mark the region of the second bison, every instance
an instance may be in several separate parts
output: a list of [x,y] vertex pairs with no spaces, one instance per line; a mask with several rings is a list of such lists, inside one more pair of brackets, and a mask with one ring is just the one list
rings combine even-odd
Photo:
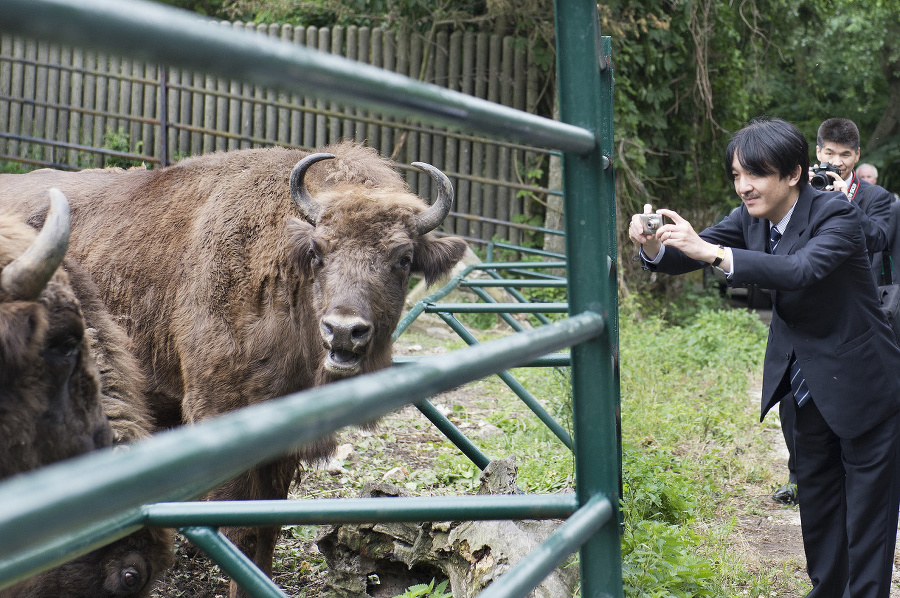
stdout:
[[[432,165],[416,164],[433,179],[439,195],[431,206],[411,192],[391,162],[359,144],[341,143],[314,154],[282,148],[240,150],[193,157],[165,169],[92,170],[76,173],[42,170],[23,175],[0,175],[0,205],[13,206],[39,226],[43,216],[41,199],[50,187],[60,187],[72,203],[73,231],[70,249],[97,281],[109,307],[134,340],[138,356],[150,376],[153,408],[161,426],[195,422],[238,408],[342,378],[387,367],[391,362],[391,335],[400,318],[411,273],[418,272],[430,282],[448,273],[466,251],[465,241],[432,233],[449,213],[453,192],[448,178]],[[332,444],[326,440],[301,452],[255,468],[212,494],[219,499],[284,499],[301,460],[326,456]],[[241,529],[230,533],[236,544],[270,575],[277,528]],[[233,584],[232,596],[242,595]]]
[[[129,350],[129,340],[108,315],[86,273],[70,260],[63,262],[70,231],[68,203],[62,194],[53,190],[51,213],[39,234],[15,217],[0,213],[0,480],[94,450],[138,440],[152,433],[152,423],[142,392],[143,378]],[[170,529],[146,528],[1,591],[0,598],[148,597],[153,582],[172,562],[173,535]]]

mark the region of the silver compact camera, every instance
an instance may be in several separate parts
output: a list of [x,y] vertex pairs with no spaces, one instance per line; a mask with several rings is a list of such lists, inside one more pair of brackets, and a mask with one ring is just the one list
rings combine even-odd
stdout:
[[639,218],[641,219],[643,226],[643,235],[655,235],[657,231],[663,224],[663,217],[659,214],[639,214]]

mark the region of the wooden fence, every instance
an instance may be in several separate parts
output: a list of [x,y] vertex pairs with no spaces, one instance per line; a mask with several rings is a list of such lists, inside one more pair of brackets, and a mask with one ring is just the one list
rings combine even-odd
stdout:
[[[61,168],[97,167],[128,160],[154,165],[170,163],[188,155],[275,144],[310,149],[347,138],[364,142],[404,165],[414,161],[432,162],[453,178],[457,189],[457,202],[443,229],[473,241],[508,240],[515,244],[527,243],[530,235],[539,231],[548,190],[543,186],[549,165],[548,150],[415,125],[377,114],[193,72],[9,36],[0,36],[0,160]],[[535,114],[547,87],[547,76],[537,63],[533,47],[521,39],[471,32],[440,32],[432,39],[409,33],[355,26],[326,28],[224,23],[220,26],[254,30],[260,35],[282,38]],[[406,175],[412,189],[430,195],[430,179],[409,167]]]

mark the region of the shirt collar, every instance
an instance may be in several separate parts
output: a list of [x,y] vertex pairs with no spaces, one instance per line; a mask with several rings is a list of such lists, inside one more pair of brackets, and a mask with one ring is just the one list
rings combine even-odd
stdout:
[[779,222],[774,224],[770,223],[770,225],[783,234],[792,216],[794,210],[797,204],[796,200],[787,213]]

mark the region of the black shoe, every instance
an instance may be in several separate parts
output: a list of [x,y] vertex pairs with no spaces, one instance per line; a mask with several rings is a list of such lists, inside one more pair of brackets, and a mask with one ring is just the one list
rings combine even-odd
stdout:
[[798,504],[798,498],[797,485],[794,483],[788,483],[783,485],[775,491],[772,497],[775,501],[783,504],[794,505]]

